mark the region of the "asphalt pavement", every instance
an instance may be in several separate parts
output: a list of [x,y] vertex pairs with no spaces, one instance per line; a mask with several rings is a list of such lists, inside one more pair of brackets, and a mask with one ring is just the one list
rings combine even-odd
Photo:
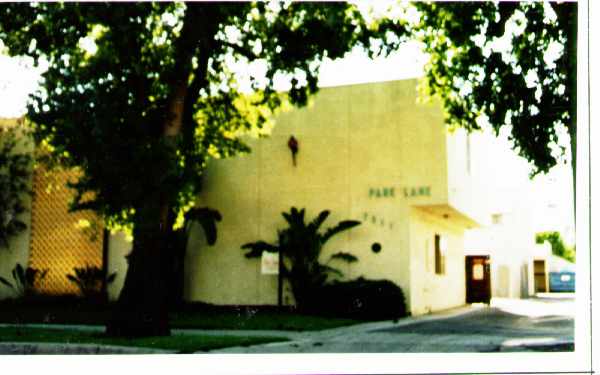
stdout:
[[235,347],[212,351],[220,353],[445,353],[500,352],[531,351],[572,351],[574,347],[574,295],[560,295],[534,298],[524,300],[508,299],[494,299],[491,305],[473,305],[425,316],[404,319],[397,322],[379,322],[305,334],[290,342],[265,344],[249,347]]

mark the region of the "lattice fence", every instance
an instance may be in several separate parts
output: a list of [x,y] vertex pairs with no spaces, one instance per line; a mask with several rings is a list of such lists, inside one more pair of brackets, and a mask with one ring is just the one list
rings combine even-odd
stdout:
[[[66,182],[73,179],[78,175],[73,171],[56,171],[48,172],[42,168],[38,168],[34,174],[33,183],[33,189],[30,254],[29,265],[39,269],[48,269],[48,273],[38,287],[39,292],[46,294],[74,294],[79,290],[66,278],[66,274],[73,274],[73,267],[83,267],[87,265],[102,267],[102,230],[101,223],[93,213],[84,211],[68,213],[68,204],[73,195],[72,191],[65,186]],[[86,223],[92,224],[86,227]]]

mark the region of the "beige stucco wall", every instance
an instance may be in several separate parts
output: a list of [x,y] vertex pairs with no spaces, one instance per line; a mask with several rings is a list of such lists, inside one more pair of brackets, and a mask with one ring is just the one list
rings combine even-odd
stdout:
[[[286,227],[281,214],[292,206],[307,208],[307,218],[312,219],[323,209],[333,210],[324,227],[334,225],[338,220],[351,219],[362,221],[362,225],[342,234],[328,243],[324,258],[336,251],[349,251],[359,257],[359,262],[342,268],[348,278],[363,277],[392,280],[402,287],[415,313],[461,305],[464,301],[464,260],[461,234],[466,222],[453,215],[445,219],[439,207],[458,209],[450,206],[448,190],[449,166],[458,171],[446,158],[449,143],[440,108],[434,104],[416,104],[416,80],[408,80],[322,89],[310,107],[285,113],[278,118],[276,127],[269,138],[249,141],[253,153],[226,160],[212,161],[209,165],[199,205],[218,209],[222,214],[217,245],[206,247],[200,228],[192,231],[186,259],[186,299],[221,304],[274,304],[277,300],[276,276],[260,275],[260,261],[243,258],[242,244],[258,240],[275,241],[277,228]],[[433,249],[433,233],[442,232],[448,235],[447,275],[424,282],[429,275],[420,273],[424,260],[417,250],[419,241],[431,238],[430,244]],[[293,166],[287,142],[291,134],[299,141],[298,166]],[[412,206],[430,207],[430,213],[413,214]],[[377,255],[370,250],[373,242],[380,242],[383,250]],[[425,186],[431,194],[410,196],[413,187],[416,192]],[[423,288],[431,291],[424,296]]]
[[476,133],[468,134],[466,130],[460,128],[448,133],[447,138],[448,190],[448,202],[456,211],[476,221],[470,227],[485,225],[488,211],[486,204],[482,198],[486,192],[482,188],[480,179],[482,175],[481,168],[490,168],[489,164],[485,165],[481,165],[478,159],[481,154],[481,137]]
[[116,300],[118,297],[124,283],[127,270],[127,264],[126,255],[128,255],[131,250],[132,246],[131,238],[129,238],[122,232],[112,233],[110,237],[109,236],[107,267],[107,274],[117,273],[116,274],[114,281],[106,286],[109,300]]
[[[277,276],[260,274],[260,260],[247,260],[240,248],[242,244],[258,240],[275,241],[277,229],[286,226],[281,214],[294,206],[307,209],[307,220],[313,219],[321,210],[328,209],[333,212],[323,227],[335,225],[339,220],[352,219],[361,221],[362,225],[338,236],[329,242],[323,255],[323,260],[336,251],[351,252],[359,258],[359,263],[339,265],[347,278],[363,277],[392,280],[403,288],[411,311],[416,314],[464,304],[464,263],[462,231],[473,223],[476,193],[468,187],[473,176],[467,176],[462,134],[448,134],[438,104],[417,103],[416,80],[407,80],[322,89],[308,107],[281,114],[271,136],[264,139],[247,139],[253,152],[226,160],[213,160],[207,169],[204,189],[197,204],[218,209],[224,218],[218,226],[218,243],[207,247],[199,225],[192,228],[187,251],[184,295],[187,300],[224,304],[275,304],[277,300]],[[116,272],[118,277],[109,287],[109,297],[115,300],[123,284],[127,266],[125,256],[132,247],[122,234],[114,234],[109,243],[109,273]],[[433,235],[442,233],[448,240],[445,276],[435,275],[432,267]],[[298,139],[301,148],[294,167],[287,142],[291,134]],[[370,248],[375,241],[382,245],[382,253],[374,254]],[[287,292],[286,303],[294,303]]]
[[[463,238],[464,228],[452,220],[445,219],[418,208],[412,208],[410,212],[410,291],[410,308],[413,315],[428,313],[432,311],[441,310],[465,304],[465,267]],[[447,247],[445,256],[445,272],[441,274],[435,274],[435,234],[441,235],[446,241]]]
[[[13,281],[11,273],[16,264],[20,263],[23,267],[27,266],[29,258],[29,246],[31,233],[30,229],[31,215],[31,196],[25,195],[25,200],[26,212],[20,215],[20,218],[28,227],[22,232],[9,240],[9,248],[0,247],[0,275],[12,283]],[[33,147],[31,142],[24,140],[17,143],[16,152],[31,152]],[[14,291],[0,283],[0,300],[15,296]],[[5,126],[15,126],[17,119],[0,119],[0,127]]]

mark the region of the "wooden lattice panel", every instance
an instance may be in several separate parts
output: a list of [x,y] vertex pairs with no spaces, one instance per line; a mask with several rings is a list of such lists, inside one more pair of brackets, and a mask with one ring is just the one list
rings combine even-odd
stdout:
[[102,267],[102,227],[81,229],[82,220],[100,225],[94,213],[81,211],[72,213],[68,213],[68,205],[73,195],[72,190],[65,186],[66,182],[75,178],[77,173],[70,171],[55,171],[48,173],[42,168],[38,168],[34,174],[31,228],[31,238],[29,266],[39,269],[48,269],[47,275],[37,287],[39,292],[47,294],[73,294],[78,292],[76,286],[66,278],[66,274],[73,274],[73,267],[83,267],[87,265]]

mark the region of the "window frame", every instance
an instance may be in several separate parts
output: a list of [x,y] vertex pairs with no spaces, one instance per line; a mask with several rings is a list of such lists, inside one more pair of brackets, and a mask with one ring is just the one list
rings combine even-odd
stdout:
[[436,275],[445,275],[446,273],[445,260],[445,256],[442,251],[441,247],[442,237],[441,235],[436,233],[434,236],[434,271]]

